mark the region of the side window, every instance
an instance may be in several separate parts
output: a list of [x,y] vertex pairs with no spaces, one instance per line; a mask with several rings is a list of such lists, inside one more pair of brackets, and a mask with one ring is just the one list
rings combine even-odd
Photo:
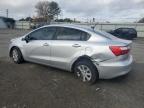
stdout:
[[82,41],[86,41],[90,38],[90,34],[86,33],[87,32],[82,32],[81,39]]
[[115,32],[116,33],[118,34],[122,32],[122,29],[116,29]]
[[44,27],[46,28],[42,28],[31,33],[29,36],[31,39],[32,40],[51,40],[53,37],[56,31],[56,29],[51,27]]
[[40,30],[37,30],[29,34],[29,38],[32,40],[40,40],[42,35],[43,35],[43,29],[38,29]]
[[82,41],[87,40],[89,39],[89,35],[86,33],[82,31],[76,29],[68,28],[58,28],[58,32],[59,31],[57,35],[57,38],[55,39],[60,40],[78,40],[76,41],[84,40]]
[[122,31],[124,33],[128,33],[129,31],[129,29],[125,28],[123,28]]
[[134,29],[129,29],[129,33],[132,34],[136,34],[136,30]]

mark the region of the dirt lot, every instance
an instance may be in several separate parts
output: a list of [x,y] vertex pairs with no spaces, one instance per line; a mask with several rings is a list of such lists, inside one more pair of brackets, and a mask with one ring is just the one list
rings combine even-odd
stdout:
[[73,74],[68,72],[49,67],[31,63],[26,63],[18,65],[11,62],[8,57],[8,43],[11,38],[21,35],[29,31],[17,30],[0,30],[0,108],[144,108],[144,73],[143,69],[144,65],[144,39],[139,39],[135,40],[133,44],[133,48],[132,52],[134,56],[135,62],[133,66],[133,71],[128,74],[128,75],[114,79],[110,80],[100,80],[95,84],[90,86],[85,84],[74,78]]

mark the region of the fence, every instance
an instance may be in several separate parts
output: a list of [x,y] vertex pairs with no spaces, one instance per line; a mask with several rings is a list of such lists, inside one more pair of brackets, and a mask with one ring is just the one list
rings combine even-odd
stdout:
[[[112,30],[123,27],[131,28],[135,28],[136,29],[138,33],[138,37],[144,37],[144,24],[142,23],[66,23],[54,22],[50,24],[74,24],[84,26],[91,26],[96,25],[95,28],[101,30],[107,31]],[[29,22],[23,21],[20,21],[16,22],[16,28],[21,29],[30,29],[34,24]]]
[[[115,30],[115,29],[124,27],[129,28],[133,28],[137,30],[138,36],[139,37],[144,37],[144,24],[142,23],[98,23],[100,24],[96,24],[96,29],[105,30],[103,31]],[[91,23],[90,27],[92,25]]]
[[29,29],[32,28],[30,27],[34,25],[34,24],[28,21],[16,21],[15,28],[18,29]]

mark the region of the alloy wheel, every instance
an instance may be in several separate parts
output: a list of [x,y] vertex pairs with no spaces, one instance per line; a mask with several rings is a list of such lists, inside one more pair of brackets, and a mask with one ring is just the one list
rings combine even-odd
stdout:
[[15,62],[19,61],[18,60],[18,52],[15,48],[12,52],[12,57]]
[[91,71],[88,66],[84,65],[79,65],[77,68],[77,76],[82,79],[83,82],[87,82],[91,80],[92,75]]

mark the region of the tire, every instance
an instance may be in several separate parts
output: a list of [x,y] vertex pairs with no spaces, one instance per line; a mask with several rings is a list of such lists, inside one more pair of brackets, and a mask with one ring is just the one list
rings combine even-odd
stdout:
[[11,50],[11,55],[10,53],[11,59],[12,59],[14,63],[19,64],[24,62],[24,60],[21,52],[19,48],[15,47]]
[[96,81],[97,80],[99,79],[99,75],[96,67],[90,60],[81,60],[77,62],[76,63],[74,67],[74,72],[75,76],[81,80],[82,81],[90,84],[94,84]]

